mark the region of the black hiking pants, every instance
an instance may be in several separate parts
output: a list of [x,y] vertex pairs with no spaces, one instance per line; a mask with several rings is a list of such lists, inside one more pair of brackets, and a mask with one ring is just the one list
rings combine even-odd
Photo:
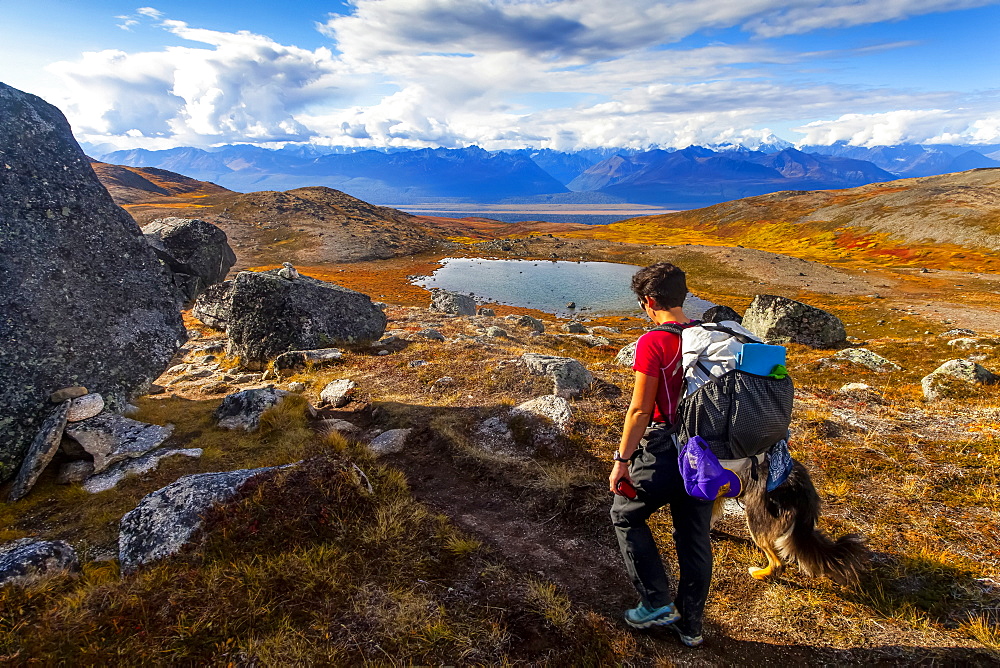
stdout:
[[[644,604],[651,608],[661,607],[674,601],[681,615],[678,628],[686,635],[699,635],[712,572],[712,553],[709,535],[713,501],[694,498],[687,494],[678,468],[678,452],[672,438],[662,429],[650,429],[646,433],[630,466],[630,473],[638,493],[636,500],[616,495],[611,510],[611,516],[627,571]],[[655,512],[669,503],[674,529],[673,535],[680,575],[675,599],[671,594],[671,588],[658,550],[646,520]]]

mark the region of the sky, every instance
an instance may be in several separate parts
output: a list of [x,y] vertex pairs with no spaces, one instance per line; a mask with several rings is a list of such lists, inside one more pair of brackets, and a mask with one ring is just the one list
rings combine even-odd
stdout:
[[96,147],[157,149],[247,143],[276,148],[289,143],[357,147],[460,147],[474,144],[490,150],[527,147],[569,151],[596,147],[667,148],[741,142],[751,146],[772,134],[801,145],[843,142],[861,146],[907,143],[1000,144],[1000,0],[293,0],[289,2],[154,0],[147,6],[111,0],[0,0],[0,82],[44,98],[64,111],[80,141]]

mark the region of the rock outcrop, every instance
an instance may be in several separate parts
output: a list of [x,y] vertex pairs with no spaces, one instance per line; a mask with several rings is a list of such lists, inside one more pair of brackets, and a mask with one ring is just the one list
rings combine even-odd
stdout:
[[184,545],[202,524],[202,516],[212,505],[232,500],[249,480],[275,470],[280,467],[263,468],[199,474],[184,476],[175,482],[149,494],[141,500],[137,506],[123,517],[120,523],[119,544],[119,561],[123,571],[131,572],[142,565],[175,553]]
[[331,283],[304,276],[288,279],[279,276],[279,269],[263,272],[240,271],[223,297],[229,338],[227,353],[237,357],[246,368],[259,369],[282,353],[294,350],[310,350],[341,344],[365,343],[378,340],[384,332],[387,320],[383,311],[375,306],[368,296]]
[[203,220],[171,217],[152,221],[142,228],[145,238],[156,254],[173,273],[174,282],[186,302],[195,299],[209,286],[223,281],[236,260],[236,254],[229,245],[225,232],[216,226]]
[[203,293],[199,295],[192,309],[192,315],[206,325],[217,330],[226,331],[229,318],[229,295],[234,281],[224,281],[207,287]]
[[756,295],[743,317],[742,326],[771,344],[798,343],[817,348],[833,348],[846,342],[846,331],[840,319],[825,311],[791,299],[772,295]]
[[79,567],[77,555],[71,546],[63,541],[44,541],[33,538],[22,538],[0,546],[0,586],[16,583],[21,584],[34,579],[66,570],[77,571]]
[[165,368],[184,338],[184,329],[171,277],[147,244],[137,224],[117,205],[97,178],[60,111],[39,98],[0,84],[0,333],[0,482],[12,477],[49,409],[48,395],[66,386],[81,385],[102,394],[109,403],[121,405],[128,397],[144,390]]

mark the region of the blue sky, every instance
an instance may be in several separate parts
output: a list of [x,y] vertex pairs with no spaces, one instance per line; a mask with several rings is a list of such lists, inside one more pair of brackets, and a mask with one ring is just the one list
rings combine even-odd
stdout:
[[569,150],[601,146],[668,147],[741,141],[750,145],[772,132],[796,143],[894,144],[909,143],[1000,144],[1000,0],[353,0],[346,2],[225,3],[178,0],[143,5],[105,0],[0,0],[0,81],[45,98],[65,111],[81,141],[121,148],[162,148],[244,142],[276,147],[288,142],[354,146],[481,146],[490,149],[530,146]]

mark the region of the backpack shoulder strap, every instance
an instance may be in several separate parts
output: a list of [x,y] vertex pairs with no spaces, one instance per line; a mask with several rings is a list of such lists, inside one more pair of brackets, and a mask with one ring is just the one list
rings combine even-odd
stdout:
[[674,322],[661,324],[648,331],[666,331],[675,334],[679,336],[682,335],[683,330],[696,326],[700,326],[702,325],[701,321],[692,321],[683,325]]
[[701,326],[710,330],[723,332],[735,338],[742,344],[755,343],[760,343],[760,340],[716,323],[702,323]]

